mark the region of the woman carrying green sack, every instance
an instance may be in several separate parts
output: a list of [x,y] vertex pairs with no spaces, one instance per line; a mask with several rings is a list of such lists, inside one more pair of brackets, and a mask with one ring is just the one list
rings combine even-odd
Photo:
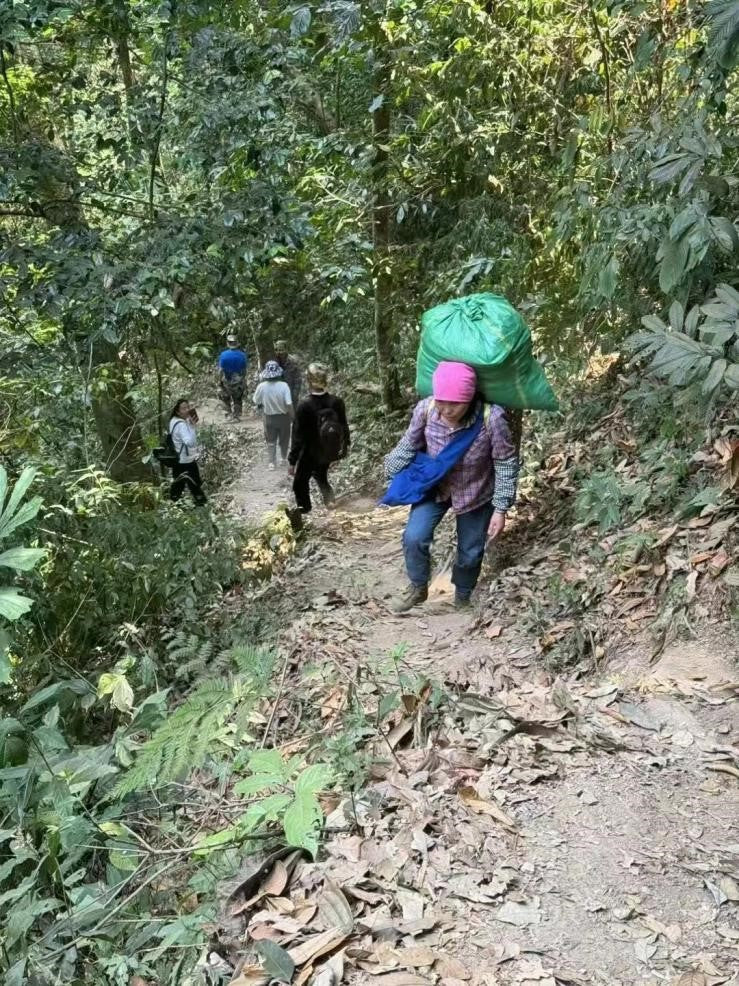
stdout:
[[417,403],[409,428],[394,450],[385,458],[385,474],[390,480],[409,466],[422,449],[434,458],[452,442],[459,442],[460,433],[466,429],[477,429],[464,444],[465,451],[432,491],[420,502],[413,503],[403,538],[403,546],[409,587],[392,605],[396,613],[405,612],[427,599],[430,574],[430,551],[435,529],[450,508],[457,517],[457,553],[452,578],[455,589],[455,606],[466,608],[478,580],[487,543],[500,535],[505,527],[506,514],[515,501],[520,462],[515,435],[514,414],[499,405],[485,406],[477,391],[477,375],[469,365],[457,362],[441,362],[433,373],[433,397]]

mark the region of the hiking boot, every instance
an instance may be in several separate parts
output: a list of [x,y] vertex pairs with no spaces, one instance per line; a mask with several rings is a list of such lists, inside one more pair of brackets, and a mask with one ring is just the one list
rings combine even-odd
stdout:
[[428,585],[418,586],[410,584],[402,595],[393,601],[391,605],[393,612],[400,614],[408,611],[414,607],[426,601],[428,597]]
[[454,608],[458,610],[466,610],[471,608],[471,601],[470,597],[461,595],[457,593],[454,600]]

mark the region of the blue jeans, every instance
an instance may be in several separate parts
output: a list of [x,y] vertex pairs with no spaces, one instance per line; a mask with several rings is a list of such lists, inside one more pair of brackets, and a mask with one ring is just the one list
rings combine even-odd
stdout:
[[[487,537],[487,531],[493,512],[493,505],[488,503],[471,511],[457,515],[457,555],[451,578],[459,597],[468,598],[475,587],[480,573]],[[450,502],[425,501],[412,507],[403,538],[403,544],[407,574],[411,583],[416,586],[426,586],[430,577],[430,550],[435,529],[451,506]]]

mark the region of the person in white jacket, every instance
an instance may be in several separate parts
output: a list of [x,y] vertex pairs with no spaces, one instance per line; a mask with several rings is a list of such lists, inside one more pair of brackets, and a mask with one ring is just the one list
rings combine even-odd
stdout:
[[196,429],[198,420],[197,412],[186,399],[179,399],[174,407],[168,428],[178,460],[172,468],[173,480],[170,490],[170,498],[174,501],[179,500],[185,490],[189,490],[196,504],[201,505],[207,501],[202,488],[202,483],[198,463],[201,452],[197,439]]
[[269,456],[268,468],[272,470],[276,468],[277,445],[279,441],[282,465],[286,466],[294,411],[290,388],[283,378],[283,368],[275,361],[268,361],[260,375],[261,381],[256,389],[253,399],[254,406],[263,411],[265,436]]

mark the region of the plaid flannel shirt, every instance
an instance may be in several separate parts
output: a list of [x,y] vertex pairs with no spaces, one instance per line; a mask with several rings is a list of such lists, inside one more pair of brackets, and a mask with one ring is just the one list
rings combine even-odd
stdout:
[[[492,405],[486,422],[470,448],[439,485],[436,496],[438,502],[450,502],[456,515],[469,512],[491,501],[498,512],[506,512],[515,502],[520,461],[516,440],[515,413],[498,405]],[[385,459],[385,473],[388,480],[411,462],[417,451],[425,450],[434,457],[449,442],[456,429],[448,426],[442,419],[431,398],[420,401],[414,410],[410,425],[405,435]],[[458,427],[465,427],[471,423],[469,418]],[[474,410],[475,415],[480,409],[479,403]]]

